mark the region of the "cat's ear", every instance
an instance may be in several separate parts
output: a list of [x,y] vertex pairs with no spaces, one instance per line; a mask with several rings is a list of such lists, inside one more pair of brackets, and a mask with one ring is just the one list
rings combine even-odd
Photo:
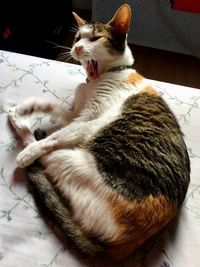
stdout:
[[86,24],[88,23],[80,17],[74,12],[72,12],[73,15],[76,20],[78,26],[80,27],[85,25]]
[[112,26],[115,32],[119,34],[126,34],[128,32],[131,19],[131,9],[129,5],[128,4],[124,4],[119,8],[113,17],[108,24]]

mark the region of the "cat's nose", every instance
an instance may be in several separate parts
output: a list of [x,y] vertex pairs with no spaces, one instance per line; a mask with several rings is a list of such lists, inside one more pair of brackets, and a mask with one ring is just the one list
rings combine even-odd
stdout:
[[83,50],[83,46],[76,46],[75,49],[76,55],[77,53],[78,57]]

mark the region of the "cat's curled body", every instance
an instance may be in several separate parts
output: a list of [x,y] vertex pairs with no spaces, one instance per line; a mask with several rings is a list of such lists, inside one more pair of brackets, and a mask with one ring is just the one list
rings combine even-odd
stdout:
[[[71,53],[74,58],[80,61],[87,71],[89,82],[85,84],[80,85],[75,94],[74,109],[66,113],[54,104],[31,98],[11,109],[9,116],[11,122],[22,139],[26,148],[17,156],[17,164],[21,167],[29,166],[37,158],[45,169],[47,176],[36,168],[29,172],[29,177],[45,205],[52,213],[60,226],[81,250],[89,254],[97,253],[103,251],[118,260],[124,258],[141,245],[151,236],[164,227],[177,213],[185,197],[190,179],[190,163],[182,133],[175,117],[165,102],[152,87],[148,85],[143,77],[130,67],[133,63],[133,58],[126,41],[131,15],[130,6],[122,5],[109,23],[88,24],[76,14],[75,15],[79,28]],[[35,111],[51,112],[58,115],[65,126],[40,141],[36,141],[23,116]],[[62,201],[63,197],[66,201],[65,206]],[[62,193],[62,199],[58,196]]]

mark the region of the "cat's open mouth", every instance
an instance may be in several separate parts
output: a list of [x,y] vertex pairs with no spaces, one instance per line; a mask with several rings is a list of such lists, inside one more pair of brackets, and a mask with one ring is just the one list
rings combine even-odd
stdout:
[[98,62],[94,60],[89,60],[91,61],[87,61],[87,73],[89,80],[90,78],[93,79],[97,77],[98,77]]

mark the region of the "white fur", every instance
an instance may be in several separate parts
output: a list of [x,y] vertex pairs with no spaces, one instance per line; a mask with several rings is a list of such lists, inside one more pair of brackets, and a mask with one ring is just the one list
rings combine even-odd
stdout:
[[74,220],[78,222],[84,230],[98,234],[99,234],[104,238],[111,238],[115,235],[120,232],[112,216],[111,207],[108,207],[107,198],[111,192],[111,189],[103,183],[102,178],[96,167],[96,163],[91,153],[83,149],[77,148],[72,150],[66,149],[58,150],[42,158],[42,163],[46,166],[46,170],[63,194],[70,201]]
[[[93,36],[92,31],[93,33],[93,29],[87,25],[80,27],[79,31],[81,35],[81,39],[76,43],[74,45],[71,50],[71,54],[75,59],[80,61],[82,65],[86,68],[88,59],[95,59],[98,63],[99,73],[103,73],[113,67],[124,65],[131,65],[135,62],[134,61],[130,48],[127,45],[127,41],[126,43],[125,52],[121,55],[111,55],[108,50],[104,47],[103,43],[99,42],[89,42],[91,41],[89,39]],[[77,55],[76,52],[76,47],[80,47],[81,46],[83,47],[83,51],[81,55]]]
[[[105,72],[110,68],[123,65],[132,65],[133,59],[128,45],[123,54],[119,56],[110,54],[101,43],[95,42],[90,43],[89,39],[92,33],[90,27],[83,26],[80,31],[82,38],[72,49],[71,54],[76,58],[75,46],[80,45],[84,47],[83,57],[79,58],[85,68],[87,60],[94,58],[98,61],[98,65],[101,71],[101,75],[87,84],[81,84],[76,92],[74,102],[74,111],[70,118],[76,117],[73,121],[61,129],[55,132],[46,138],[37,142],[34,139],[27,122],[21,117],[24,110],[30,105],[30,111],[32,106],[36,105],[38,109],[42,109],[42,102],[38,101],[30,100],[24,104],[20,104],[9,112],[9,117],[11,122],[21,137],[24,141],[24,145],[28,145],[17,157],[17,166],[24,167],[30,164],[35,160],[39,158],[42,163],[46,166],[46,171],[55,182],[66,198],[70,200],[73,211],[74,220],[78,221],[82,228],[89,232],[91,231],[100,235],[104,238],[111,238],[120,233],[119,227],[116,223],[108,202],[108,197],[112,193],[112,189],[106,186],[101,175],[98,171],[93,155],[85,149],[78,148],[91,139],[104,127],[115,120],[120,116],[122,107],[124,102],[128,97],[142,89],[143,84],[136,86],[126,81],[127,76],[131,73],[136,71],[128,69],[118,72]],[[22,132],[26,128],[26,135]]]
[[[131,70],[126,70],[117,74],[104,73],[100,78],[93,81],[87,85],[88,89],[90,92],[87,99],[85,99],[84,108],[80,112],[79,116],[67,126],[58,131],[57,131],[41,141],[32,143],[19,154],[17,158],[17,163],[19,167],[25,167],[43,155],[55,149],[66,147],[76,146],[87,141],[95,135],[99,130],[113,121],[118,117],[121,112],[121,108],[125,100],[131,95],[137,92],[137,88],[130,84],[122,81]],[[83,88],[84,91],[86,84]]]

